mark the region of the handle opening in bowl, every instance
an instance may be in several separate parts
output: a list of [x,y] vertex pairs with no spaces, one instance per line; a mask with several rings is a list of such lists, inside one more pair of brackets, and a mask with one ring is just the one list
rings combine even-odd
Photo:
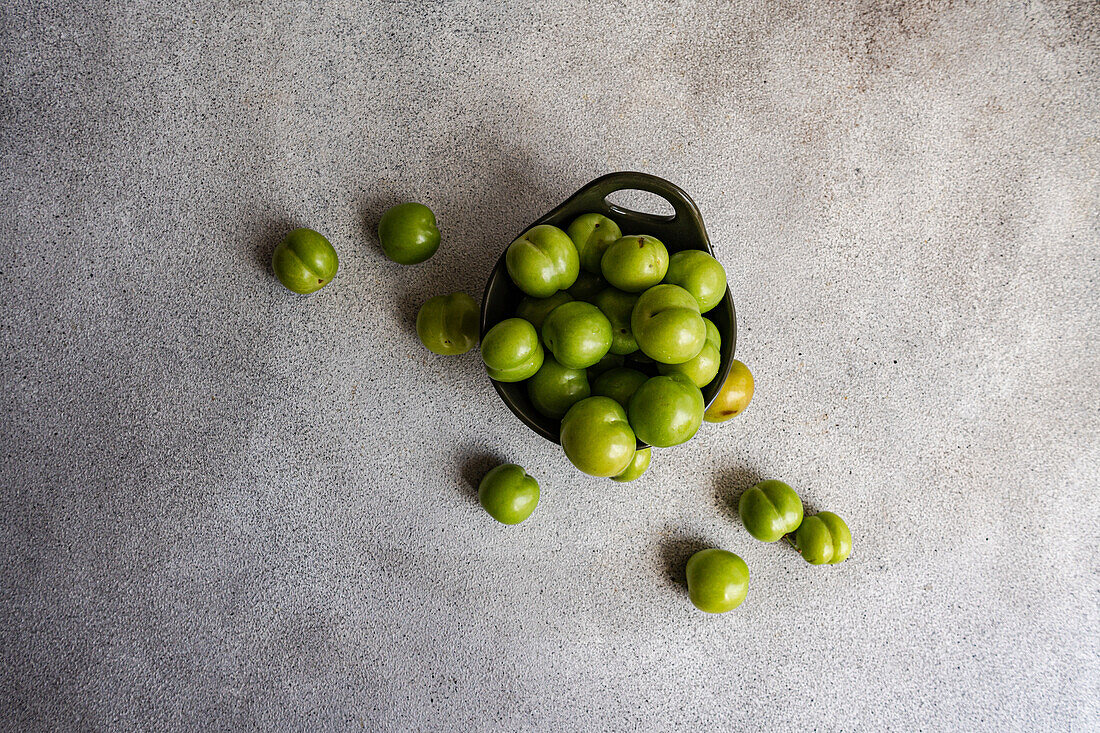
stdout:
[[623,188],[610,193],[603,199],[611,211],[621,215],[641,215],[664,220],[672,220],[676,216],[676,211],[672,203],[663,196],[657,193],[633,188]]

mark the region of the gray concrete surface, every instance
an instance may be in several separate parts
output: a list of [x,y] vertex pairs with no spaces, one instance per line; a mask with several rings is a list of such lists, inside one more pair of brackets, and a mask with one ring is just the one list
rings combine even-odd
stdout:
[[[507,3],[146,3],[7,3],[0,11],[0,162],[2,445],[2,730],[1088,730],[1100,727],[1100,415],[1098,259],[1100,252],[1100,11],[1094,3]],[[491,263],[518,229],[595,176],[624,168],[668,176],[696,197],[731,280],[741,322],[739,353],[759,381],[748,413],[658,457],[647,478],[626,486],[584,477],[503,409],[475,357],[436,359],[419,346],[410,323],[424,298],[463,288],[478,296]],[[843,566],[813,569],[787,548],[755,543],[738,524],[731,502],[757,477],[784,477],[814,506],[848,518],[856,550]],[[737,612],[713,618],[692,610],[681,582],[684,559],[705,544],[739,552],[752,568],[750,596]],[[276,240],[295,224],[325,231],[343,258],[336,282],[309,299],[283,291],[266,264]],[[419,199],[438,212],[446,242],[434,260],[410,269],[386,262],[370,232],[385,203]],[[470,483],[495,460],[519,461],[543,481],[543,501],[529,523],[505,529],[478,509]]]

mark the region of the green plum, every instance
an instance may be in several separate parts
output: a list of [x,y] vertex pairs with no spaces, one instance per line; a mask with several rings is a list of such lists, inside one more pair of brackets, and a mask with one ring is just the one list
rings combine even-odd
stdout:
[[624,408],[611,398],[596,396],[582,400],[573,405],[561,420],[560,441],[568,459],[581,471],[593,476],[608,477],[619,475],[629,467],[634,455],[637,443],[635,435],[628,422]]
[[387,209],[382,216],[378,228],[378,234],[384,254],[391,260],[400,264],[411,265],[420,263],[431,257],[438,249],[441,237],[434,214],[429,208],[419,203],[411,202],[400,204]]
[[636,389],[630,399],[627,411],[631,425],[640,440],[656,447],[669,447],[681,444],[693,437],[701,425],[704,407],[702,394],[698,387],[682,374],[652,377]]
[[562,365],[575,369],[582,369],[595,365],[608,353],[612,340],[611,325],[606,316],[594,305],[581,301],[572,301],[555,308],[545,319],[542,329],[542,339],[548,349]]
[[601,270],[601,261],[606,248],[621,237],[620,228],[614,221],[598,213],[588,213],[578,217],[567,227],[567,232],[574,243],[579,254],[581,268],[589,272],[599,274]]
[[709,319],[703,318],[706,329],[706,341],[703,347],[696,356],[686,362],[678,364],[658,364],[657,369],[660,374],[665,375],[678,372],[684,374],[695,383],[698,387],[703,388],[713,380],[719,371],[721,359],[719,348],[721,341],[717,328]]
[[651,461],[651,448],[645,448],[636,451],[632,460],[626,469],[621,473],[610,478],[617,482],[629,482],[641,477],[645,473],[649,466]]
[[758,540],[769,543],[777,541],[787,534],[796,530],[803,521],[803,505],[797,493],[786,483],[776,480],[764,480],[743,493],[739,501],[738,510],[741,519],[749,533]]
[[638,351],[638,344],[633,335],[631,328],[631,315],[639,296],[635,294],[609,287],[596,294],[592,301],[604,314],[610,321],[612,328],[612,343],[610,349],[611,353],[626,355]]
[[595,295],[607,287],[606,281],[597,274],[585,271],[582,271],[568,291],[571,296],[575,299],[590,302],[594,302]]
[[558,306],[574,299],[568,292],[563,290],[556,293],[546,298],[535,298],[528,296],[522,298],[516,310],[516,316],[528,321],[540,331],[547,315]]
[[527,321],[519,318],[511,318],[500,322],[491,328],[482,339],[481,353],[491,379],[502,382],[517,382],[529,378],[538,372],[544,361],[544,351],[534,327]]
[[626,410],[630,399],[640,386],[650,379],[647,375],[635,369],[622,367],[611,369],[599,375],[592,384],[592,394],[609,397],[616,400]]
[[559,228],[549,225],[538,225],[533,227],[509,245],[505,256],[506,268],[515,285],[526,294],[538,298],[546,298],[560,290],[567,289],[573,285],[579,275],[579,260],[576,248],[569,236]]
[[727,286],[727,280],[724,268],[713,256],[701,250],[682,250],[671,255],[664,282],[680,286],[693,295],[699,304],[700,311],[704,313],[714,308],[724,297]]
[[527,385],[528,394],[532,404],[539,412],[551,418],[560,419],[574,403],[590,396],[590,387],[585,369],[574,369],[563,366],[552,356],[547,355],[542,366],[535,375],[528,380]]
[[416,321],[417,334],[424,346],[434,353],[441,355],[453,355],[467,353],[477,342],[479,319],[478,306],[471,296],[463,292],[457,292],[452,294],[432,297],[419,310]]
[[749,405],[754,393],[754,379],[747,366],[738,360],[733,360],[729,373],[718,394],[707,409],[704,415],[705,420],[712,423],[724,422],[741,413]]
[[624,356],[613,354],[609,352],[596,364],[588,368],[587,371],[590,381],[595,379],[608,370],[624,366]]
[[291,291],[300,294],[309,294],[322,288],[334,278],[338,268],[338,255],[328,240],[318,232],[307,228],[300,228],[292,231],[276,246],[272,256],[272,267],[280,282]]
[[661,282],[667,272],[669,261],[669,255],[663,243],[654,237],[646,235],[633,235],[620,238],[608,247],[601,261],[601,271],[607,282],[621,290],[629,292],[641,292]]
[[669,364],[683,363],[695,357],[706,343],[706,328],[695,297],[679,286],[663,284],[651,288],[642,293],[632,313],[631,322],[632,332],[642,352],[658,362]]
[[805,518],[795,532],[795,545],[805,560],[811,564],[837,564],[844,561],[850,555],[852,548],[852,536],[847,524],[837,515],[831,512],[824,511]]
[[690,600],[699,610],[709,613],[723,613],[734,609],[742,603],[747,594],[749,578],[748,566],[741,557],[729,551],[713,548],[698,551],[687,561],[686,574]]
[[503,524],[512,525],[520,523],[529,517],[535,509],[539,501],[540,489],[537,480],[527,474],[523,468],[514,464],[503,464],[492,469],[482,479],[478,488],[479,499],[482,506],[492,517]]

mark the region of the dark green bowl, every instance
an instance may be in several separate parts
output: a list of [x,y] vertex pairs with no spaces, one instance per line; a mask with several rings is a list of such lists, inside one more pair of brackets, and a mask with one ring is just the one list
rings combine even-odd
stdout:
[[[714,255],[701,216],[695,204],[685,192],[670,182],[652,175],[635,172],[619,172],[606,175],[589,183],[564,202],[517,234],[539,224],[549,224],[565,229],[576,217],[589,212],[601,213],[613,219],[625,234],[650,234],[660,239],[671,253],[687,249],[698,249]],[[523,293],[513,284],[506,270],[505,257],[502,253],[487,282],[481,305],[481,337],[497,323],[514,315]],[[736,321],[733,301],[728,288],[718,306],[705,315],[715,323],[722,337],[720,367],[717,376],[703,391],[704,402],[709,406],[726,380],[734,357],[736,342]],[[491,380],[502,400],[522,422],[550,441],[559,442],[560,421],[540,414],[529,401],[526,382],[504,383]],[[674,215],[662,216],[626,210],[608,202],[605,197],[617,191],[633,189],[654,193],[666,199],[673,207]],[[639,448],[647,445],[639,441]]]

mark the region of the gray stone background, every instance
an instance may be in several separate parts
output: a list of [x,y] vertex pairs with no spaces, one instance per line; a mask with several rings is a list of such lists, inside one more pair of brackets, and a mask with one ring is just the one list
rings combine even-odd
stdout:
[[[1100,725],[1100,452],[1097,259],[1100,252],[1100,8],[1094,3],[649,3],[643,2],[179,3],[5,3],[0,11],[2,495],[2,729],[193,730],[1088,730]],[[478,297],[493,260],[522,227],[600,173],[645,170],[680,183],[697,201],[730,279],[739,315],[738,355],[757,375],[756,399],[743,416],[658,455],[648,476],[627,486],[586,477],[504,410],[475,355],[437,359],[418,345],[411,323],[423,299],[462,288]],[[810,568],[791,549],[754,542],[736,520],[735,497],[760,476],[787,479],[813,508],[840,512],[856,535],[853,557],[839,567]],[[713,618],[692,609],[681,581],[686,556],[707,544],[741,553],[753,573],[748,598],[736,612]],[[291,226],[326,232],[342,257],[336,282],[311,298],[291,295],[270,274],[270,250]],[[384,205],[412,198],[432,206],[442,225],[445,245],[429,263],[406,269],[384,260],[371,231]],[[521,463],[542,481],[542,504],[525,525],[503,528],[479,509],[471,483],[496,459]]]

